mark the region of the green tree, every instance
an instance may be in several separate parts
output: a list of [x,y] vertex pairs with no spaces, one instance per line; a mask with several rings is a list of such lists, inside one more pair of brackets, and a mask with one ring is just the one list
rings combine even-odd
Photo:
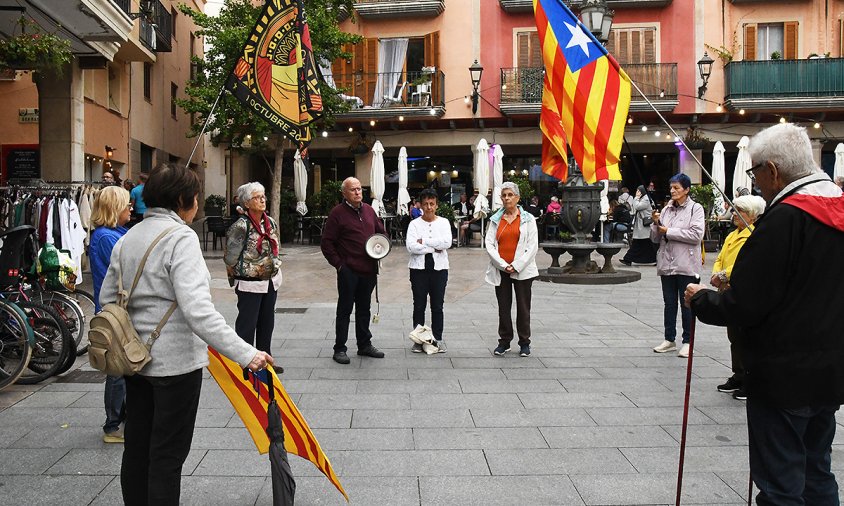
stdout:
[[[196,34],[210,46],[203,57],[192,56],[192,63],[197,69],[185,89],[186,98],[175,101],[185,112],[196,115],[189,136],[197,136],[208,118],[214,103],[234,66],[246,40],[263,8],[263,3],[257,3],[252,0],[227,0],[218,16],[209,16],[183,4],[179,4],[180,11],[191,18],[198,27]],[[284,149],[295,149],[294,144],[281,134],[275,134],[268,124],[243,106],[230,93],[225,93],[211,116],[207,129],[214,145],[227,144],[233,149],[246,153],[253,152],[264,156],[272,181],[269,198],[272,204],[270,214],[274,219],[279,220],[281,194],[281,172]],[[304,5],[316,61],[329,61],[352,56],[342,50],[344,44],[358,42],[361,37],[341,31],[338,26],[336,13],[343,8],[352,13],[353,0],[305,0]],[[330,86],[320,82],[324,112],[319,124],[324,127],[334,125],[334,115],[349,109]],[[270,150],[274,150],[275,160],[271,165],[265,155]],[[314,131],[317,125],[311,125]]]

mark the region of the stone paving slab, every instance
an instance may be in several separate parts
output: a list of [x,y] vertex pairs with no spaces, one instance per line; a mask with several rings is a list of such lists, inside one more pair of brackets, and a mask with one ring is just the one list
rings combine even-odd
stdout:
[[[354,505],[673,504],[688,361],[671,354],[657,355],[650,350],[662,340],[662,309],[660,284],[653,267],[638,267],[644,278],[634,284],[611,286],[533,285],[532,357],[492,356],[497,340],[496,304],[492,288],[483,282],[486,254],[476,247],[450,251],[450,284],[446,294],[444,335],[450,352],[431,356],[410,353],[411,301],[403,247],[388,255],[381,281],[381,323],[372,326],[375,344],[388,354],[384,360],[356,356],[352,339],[349,366],[332,362],[336,297],[335,279],[316,246],[285,246],[285,281],[276,306],[305,309],[304,313],[277,313],[272,351],[285,370],[282,381],[323,447]],[[59,383],[49,380],[40,385],[15,385],[0,393],[0,504],[112,505],[122,503],[118,476],[122,447],[102,443],[102,383]],[[747,496],[746,405],[714,389],[730,374],[729,346],[723,329],[700,324],[697,329],[688,429],[683,504],[741,504]],[[182,503],[209,505],[272,504],[268,457],[258,454],[242,422],[206,370],[192,449],[183,469]],[[297,504],[345,504],[345,500],[311,463],[291,455],[290,464],[297,481]],[[218,254],[209,260],[215,304],[231,324],[236,316],[236,302]],[[833,470],[844,472],[844,443],[833,446]],[[541,251],[537,261],[544,268],[551,260]],[[90,369],[83,358],[74,367]],[[844,431],[844,413],[837,418]]]

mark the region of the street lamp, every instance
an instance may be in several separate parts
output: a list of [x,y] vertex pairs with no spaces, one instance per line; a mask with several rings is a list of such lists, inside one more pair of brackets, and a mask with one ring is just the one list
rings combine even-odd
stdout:
[[481,81],[481,77],[484,69],[476,59],[473,64],[469,68],[473,88],[472,101],[472,109],[473,115],[476,114],[478,105],[479,95],[478,89]]
[[703,57],[697,63],[699,70],[699,74],[702,80],[702,85],[698,89],[698,98],[701,100],[706,91],[708,80],[711,74],[711,70],[714,60],[708,56],[708,52],[705,52]]
[[614,16],[614,11],[608,9],[607,5],[605,0],[587,0],[583,5],[580,11],[581,20],[584,25],[602,44],[606,44],[609,39]]

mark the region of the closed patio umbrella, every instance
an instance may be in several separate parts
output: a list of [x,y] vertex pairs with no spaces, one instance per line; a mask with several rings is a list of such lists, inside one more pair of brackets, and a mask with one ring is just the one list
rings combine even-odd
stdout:
[[410,202],[410,197],[407,189],[408,179],[407,156],[407,152],[405,147],[401,147],[399,154],[398,163],[399,181],[397,215],[402,216],[409,215],[409,211],[408,207]]
[[749,144],[749,137],[743,135],[738,144],[739,151],[738,154],[733,179],[733,194],[735,195],[736,190],[739,188],[747,188],[748,190],[752,190],[752,182],[746,172],[752,165],[751,157],[747,148]]
[[[718,140],[713,149],[713,159],[711,173],[714,184],[723,191],[726,183],[725,165],[725,161],[724,157],[725,149],[722,143]],[[723,198],[718,189],[713,189],[715,199],[714,214],[720,215],[723,210]]]
[[474,185],[478,193],[477,197],[474,204],[475,208],[474,216],[477,218],[483,218],[487,216],[489,212],[489,203],[486,196],[489,191],[489,156],[488,158],[489,147],[485,139],[481,139],[477,145],[474,175]]
[[304,162],[301,157],[299,150],[296,150],[294,157],[294,188],[297,201],[296,206],[296,211],[303,216],[308,212],[305,200],[306,200],[307,182],[308,177]]
[[493,212],[494,211],[504,206],[501,198],[501,189],[503,182],[503,151],[498,144],[493,145],[493,184],[492,207]]
[[370,182],[373,200],[371,204],[375,211],[377,216],[384,216],[385,212],[384,206],[382,201],[385,188],[385,176],[383,155],[384,149],[380,141],[376,141],[372,149],[373,155],[371,169],[371,182]]
[[834,172],[833,177],[844,177],[844,143],[839,143],[835,149],[835,159]]

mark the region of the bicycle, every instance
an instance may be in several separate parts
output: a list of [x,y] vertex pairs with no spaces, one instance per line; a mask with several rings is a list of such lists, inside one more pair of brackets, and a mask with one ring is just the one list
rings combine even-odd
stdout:
[[15,305],[0,299],[0,391],[16,382],[26,369],[29,363],[35,343],[35,336],[32,328],[28,323],[25,313]]

